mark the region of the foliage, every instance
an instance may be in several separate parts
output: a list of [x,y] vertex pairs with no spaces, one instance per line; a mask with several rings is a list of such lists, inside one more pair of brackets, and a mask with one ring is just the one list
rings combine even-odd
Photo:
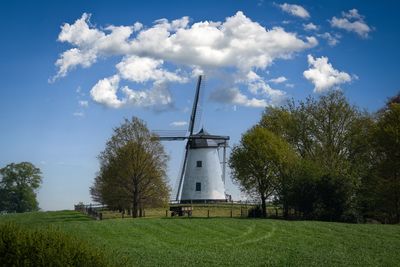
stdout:
[[39,188],[42,180],[40,169],[35,167],[32,163],[26,162],[22,162],[17,164],[13,163],[9,164],[3,168],[0,169],[0,211],[15,212],[19,212],[34,211],[39,209],[35,191]]
[[[346,214],[352,213],[356,218],[357,204],[355,200],[361,186],[362,178],[369,173],[372,157],[370,140],[371,130],[374,124],[372,118],[366,113],[360,112],[358,108],[350,105],[341,91],[333,91],[316,99],[310,97],[296,104],[293,100],[285,106],[278,108],[267,107],[259,123],[262,127],[268,129],[287,141],[301,159],[290,172],[291,179],[281,180],[279,186],[285,189],[285,194],[277,194],[278,200],[284,207],[289,205],[297,210],[306,218],[317,218],[327,220],[343,220]],[[346,215],[346,220],[350,217]]]
[[247,210],[247,217],[252,218],[260,218],[264,216],[263,213],[262,207],[258,205],[254,206],[251,207],[251,208]]
[[[205,219],[201,218],[145,218],[136,220],[114,219],[101,221],[83,220],[80,213],[68,211],[17,214],[0,216],[0,221],[13,220],[30,227],[46,228],[49,224],[58,226],[59,230],[69,235],[77,236],[94,248],[102,248],[106,257],[117,266],[279,266],[398,266],[399,260],[400,234],[399,225],[354,224],[307,221],[297,221],[246,219],[216,218]],[[118,265],[118,261],[125,256],[127,263]]]
[[119,127],[114,129],[114,133],[110,140],[107,142],[105,150],[99,156],[101,166],[99,174],[95,179],[94,184],[90,190],[92,196],[95,201],[106,204],[114,208],[132,210],[132,217],[140,216],[143,208],[163,205],[169,198],[169,189],[166,180],[166,164],[168,158],[163,147],[155,136],[150,133],[144,122],[137,118],[133,117],[131,121],[127,120]]
[[266,200],[278,189],[279,179],[284,179],[288,176],[286,171],[290,163],[295,160],[295,156],[286,142],[270,131],[264,128],[255,126],[242,136],[241,143],[233,148],[229,161],[229,165],[232,170],[232,174],[234,181],[238,183],[243,191],[251,195],[256,195],[261,201],[263,217],[266,217]]
[[367,211],[375,211],[374,216],[380,217],[389,222],[400,223],[400,104],[395,103],[389,103],[386,109],[378,115],[378,120],[374,134],[373,145],[375,159],[371,174],[365,180],[368,186],[364,192],[366,196]]
[[294,178],[286,185],[288,189],[287,198],[288,206],[293,208],[297,211],[303,214],[303,217],[307,219],[312,219],[316,217],[314,213],[319,196],[318,187],[320,179],[322,172],[318,165],[311,161],[302,159],[298,163],[295,170]]
[[69,236],[59,231],[51,229],[29,230],[14,223],[0,224],[0,262],[2,266],[108,266],[107,261],[100,250],[92,248],[88,243]]

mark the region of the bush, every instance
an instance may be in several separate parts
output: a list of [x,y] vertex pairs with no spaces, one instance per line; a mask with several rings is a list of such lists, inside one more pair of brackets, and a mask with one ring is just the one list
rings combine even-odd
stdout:
[[258,205],[253,207],[248,210],[248,217],[251,218],[261,218],[262,216],[262,210],[261,206]]
[[0,266],[106,266],[108,265],[105,257],[100,250],[92,247],[88,244],[82,241],[53,229],[31,230],[26,229],[13,223],[0,224]]

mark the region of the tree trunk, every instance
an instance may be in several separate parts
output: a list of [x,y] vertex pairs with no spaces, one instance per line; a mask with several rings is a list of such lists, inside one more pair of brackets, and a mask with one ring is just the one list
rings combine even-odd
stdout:
[[262,204],[261,202],[262,208],[262,217],[265,218],[267,217],[266,201],[266,198],[263,194],[261,197],[261,200]]
[[133,187],[134,187],[133,190],[132,214],[133,219],[138,217],[139,199],[139,192],[137,179],[134,178]]
[[289,209],[287,201],[284,201],[283,206],[283,215],[286,220],[288,217]]
[[134,199],[133,203],[132,214],[133,219],[134,218],[136,218],[138,214],[138,208],[137,203]]

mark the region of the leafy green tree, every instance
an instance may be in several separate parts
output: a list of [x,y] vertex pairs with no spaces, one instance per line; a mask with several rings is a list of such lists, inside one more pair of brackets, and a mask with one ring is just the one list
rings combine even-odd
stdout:
[[[315,208],[319,208],[319,215],[338,220],[342,214],[356,208],[355,199],[363,177],[367,174],[371,166],[371,146],[369,142],[370,131],[373,126],[373,121],[367,113],[360,112],[357,107],[351,106],[341,91],[333,91],[316,99],[310,97],[298,103],[290,100],[285,106],[278,108],[267,107],[260,121],[260,125],[286,140],[302,159],[299,164],[307,164],[311,162],[321,171],[318,178],[314,177],[315,172],[308,166],[298,166],[296,176],[300,181],[287,180],[290,184],[280,186],[288,189],[293,188],[293,192],[286,194],[291,196],[292,205],[302,210],[310,218]],[[325,195],[314,192],[305,198],[315,203],[304,203],[304,198],[292,194],[303,192],[304,187],[325,190],[333,193]],[[345,197],[338,197],[332,192],[342,192]],[[330,210],[329,215],[325,216],[321,209]],[[335,199],[328,200],[327,195]],[[296,198],[300,203],[293,203]],[[335,200],[342,200],[341,204]],[[337,186],[343,186],[340,190]],[[332,218],[333,214],[337,217]]]
[[99,156],[101,166],[99,174],[95,179],[94,183],[90,190],[92,196],[95,201],[106,204],[114,208],[132,210],[132,216],[135,217],[141,216],[141,212],[143,208],[163,205],[169,200],[169,189],[166,179],[166,166],[168,158],[163,147],[156,136],[150,133],[144,122],[134,116],[131,121],[127,120],[119,127],[114,129],[114,133],[110,140],[107,142],[105,150]]
[[10,212],[20,212],[35,211],[39,209],[36,197],[36,190],[39,188],[42,181],[41,173],[40,169],[35,167],[32,163],[26,162],[22,162],[20,163],[12,163],[0,169],[0,210]]
[[375,168],[377,181],[373,181],[375,188],[375,200],[377,200],[379,204],[379,210],[387,214],[391,222],[400,223],[400,103],[393,102],[388,104],[388,108],[379,115],[376,130],[374,134],[374,146],[376,154]]
[[301,213],[303,217],[308,219],[312,219],[316,217],[314,213],[319,197],[318,186],[322,173],[320,167],[312,161],[303,159],[300,159],[296,165],[294,173],[293,178],[287,186],[288,188],[287,198],[288,206],[293,208],[297,211]]
[[234,181],[240,185],[242,191],[246,192],[250,195],[255,195],[261,200],[263,217],[267,217],[266,202],[275,192],[284,190],[278,187],[280,179],[287,179],[286,167],[288,163],[292,161],[295,156],[292,152],[287,142],[280,138],[275,134],[262,127],[256,126],[245,133],[242,137],[239,145],[234,146],[230,158],[229,163]]

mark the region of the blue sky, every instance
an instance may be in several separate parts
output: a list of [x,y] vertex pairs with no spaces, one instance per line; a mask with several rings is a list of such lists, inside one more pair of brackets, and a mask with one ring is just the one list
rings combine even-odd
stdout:
[[[40,207],[46,210],[69,209],[79,201],[90,202],[89,189],[98,168],[97,156],[116,127],[125,119],[135,115],[146,121],[150,129],[186,129],[184,123],[188,121],[197,73],[207,74],[204,98],[203,126],[211,133],[231,136],[231,145],[238,143],[242,133],[259,120],[263,108],[268,105],[277,105],[292,97],[298,101],[310,95],[317,97],[331,90],[343,90],[351,102],[372,113],[380,108],[387,98],[398,92],[400,81],[398,73],[400,28],[397,12],[400,6],[396,1],[295,1],[291,2],[247,1],[146,1],[134,3],[130,1],[0,1],[0,22],[3,27],[0,49],[0,70],[1,76],[0,99],[0,167],[12,162],[31,161],[43,171],[43,183],[38,195]],[[183,142],[165,142],[166,151],[170,154],[169,175],[173,186],[182,157]],[[236,199],[241,196],[235,185],[228,181],[227,189]]]

